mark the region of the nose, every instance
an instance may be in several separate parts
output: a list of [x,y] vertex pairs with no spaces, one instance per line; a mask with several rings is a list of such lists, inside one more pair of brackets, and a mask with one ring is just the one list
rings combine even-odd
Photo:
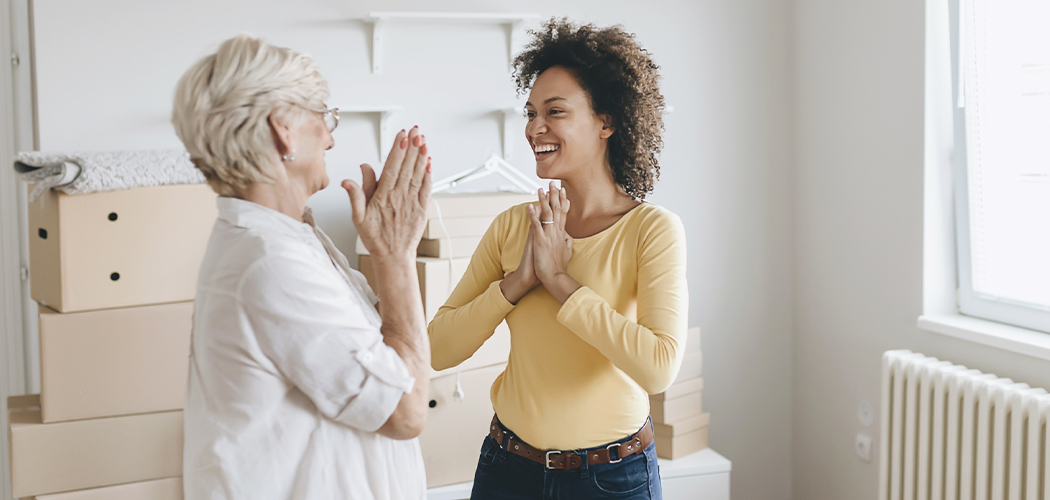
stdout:
[[331,150],[334,146],[334,139],[331,133],[331,131],[327,131],[328,144],[325,150]]
[[537,116],[527,123],[525,131],[527,138],[531,140],[541,135],[547,131],[546,125],[542,118]]

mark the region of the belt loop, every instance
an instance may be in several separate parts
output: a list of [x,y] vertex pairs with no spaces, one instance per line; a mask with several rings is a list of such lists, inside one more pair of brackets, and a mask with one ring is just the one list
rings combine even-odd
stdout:
[[513,437],[508,433],[504,433],[503,444],[504,445],[500,446],[501,451],[509,451]]
[[587,479],[590,477],[589,470],[589,463],[590,457],[588,454],[588,450],[576,450],[576,455],[582,458],[582,462],[580,468],[580,477],[583,479]]

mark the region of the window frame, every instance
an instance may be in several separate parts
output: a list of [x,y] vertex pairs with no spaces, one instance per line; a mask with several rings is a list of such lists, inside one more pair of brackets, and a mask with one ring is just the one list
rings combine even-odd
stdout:
[[953,142],[951,158],[951,168],[954,197],[958,292],[958,307],[961,314],[973,317],[1002,323],[1050,334],[1050,310],[1044,310],[980,296],[972,287],[972,251],[970,243],[970,223],[966,123],[966,108],[959,105],[960,90],[965,97],[965,88],[960,84],[961,46],[970,33],[964,32],[961,37],[964,4],[975,0],[949,0],[949,31],[952,84],[952,108]]

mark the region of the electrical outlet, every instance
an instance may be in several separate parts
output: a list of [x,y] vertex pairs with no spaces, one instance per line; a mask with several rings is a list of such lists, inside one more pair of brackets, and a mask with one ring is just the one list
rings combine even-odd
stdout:
[[871,462],[872,459],[871,454],[871,438],[868,434],[861,433],[856,434],[855,449],[856,453],[860,459],[866,462]]

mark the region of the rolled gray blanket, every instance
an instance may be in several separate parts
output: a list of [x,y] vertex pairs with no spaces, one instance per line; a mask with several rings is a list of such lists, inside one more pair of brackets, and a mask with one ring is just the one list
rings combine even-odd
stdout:
[[183,150],[145,150],[139,151],[54,153],[38,152],[24,152],[17,155],[14,167],[23,181],[35,184],[29,200],[34,201],[48,189],[54,188],[70,194],[81,194],[164,185],[205,183],[205,178],[190,162],[188,153]]

